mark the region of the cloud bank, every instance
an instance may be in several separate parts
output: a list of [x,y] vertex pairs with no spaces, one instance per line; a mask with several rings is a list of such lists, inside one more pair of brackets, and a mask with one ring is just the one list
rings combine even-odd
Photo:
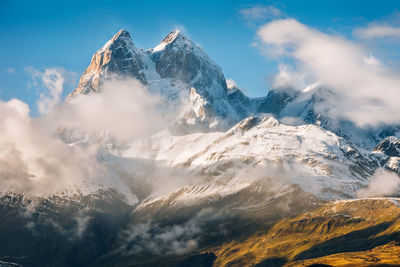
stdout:
[[150,221],[144,223],[140,223],[132,225],[121,234],[120,239],[121,244],[117,251],[127,255],[133,255],[145,252],[155,255],[181,255],[195,250],[206,236],[222,236],[226,231],[224,225],[225,219],[232,217],[228,212],[223,210],[219,211],[209,208],[201,210],[190,219],[182,223],[178,224],[161,225]]
[[55,137],[43,127],[42,123],[35,119],[30,118],[28,105],[16,99],[6,102],[0,101],[0,112],[2,115],[0,119],[0,181],[1,179],[0,191],[14,190],[18,192],[23,192],[42,193],[54,190],[58,184],[70,184],[83,177],[90,177],[93,170],[93,162],[81,148],[66,145],[62,141]]
[[115,79],[104,81],[101,94],[93,94],[89,96],[81,95],[70,98],[55,109],[44,120],[57,121],[56,126],[59,127],[75,128],[82,129],[87,133],[91,135],[95,135],[104,130],[113,137],[121,141],[148,136],[148,135],[166,127],[166,123],[161,116],[156,111],[156,106],[160,101],[159,97],[150,95],[147,90],[139,81],[132,79],[120,79],[115,76]]
[[400,188],[400,179],[398,175],[394,173],[387,171],[383,169],[378,169],[370,179],[370,182],[367,188],[364,188],[358,191],[357,194],[358,197],[377,197],[390,196],[398,192]]
[[[42,116],[31,118],[28,105],[20,100],[0,101],[0,168],[0,192],[12,191],[22,193],[30,193],[36,195],[44,195],[51,194],[58,190],[80,188],[82,184],[98,184],[115,187],[124,193],[129,187],[126,183],[132,178],[135,170],[124,168],[116,156],[110,163],[104,160],[108,153],[104,146],[109,148],[115,146],[122,145],[129,139],[141,138],[152,134],[166,127],[167,122],[154,110],[159,102],[159,98],[148,94],[146,88],[136,80],[116,77],[106,82],[102,88],[102,93],[85,96],[77,96],[60,103],[65,78],[61,69],[51,68],[37,74],[47,87],[48,91],[43,92],[38,103]],[[117,165],[122,167],[118,172],[113,169]],[[125,175],[128,171],[130,176]]]
[[352,121],[357,125],[362,127],[367,125],[376,126],[384,124],[400,123],[400,106],[398,100],[400,96],[400,75],[385,67],[375,58],[364,50],[362,46],[338,36],[326,34],[300,23],[293,19],[285,19],[271,22],[264,25],[257,32],[263,46],[269,53],[279,57],[284,61],[289,59],[296,62],[297,71],[306,74],[307,80],[320,83],[332,89],[337,97],[328,100],[320,110],[330,117],[348,119]]

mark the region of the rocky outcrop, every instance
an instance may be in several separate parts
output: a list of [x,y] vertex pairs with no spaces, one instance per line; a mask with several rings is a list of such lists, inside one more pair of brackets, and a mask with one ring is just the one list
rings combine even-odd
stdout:
[[288,89],[284,88],[282,89],[278,88],[278,89],[271,90],[269,91],[267,96],[257,109],[257,113],[267,113],[275,115],[273,116],[278,116],[283,109],[291,102],[295,99],[298,93],[293,89]]
[[133,44],[130,33],[123,29],[117,33],[99,50],[93,55],[90,65],[88,67],[81,77],[78,86],[71,94],[71,96],[79,94],[86,94],[99,91],[102,82],[113,74],[117,74],[123,76],[133,77],[145,83],[146,81],[143,71],[143,64],[139,52]]
[[251,116],[257,114],[257,110],[259,109],[260,105],[264,103],[266,99],[266,97],[253,98],[250,98],[244,94],[242,90],[241,89],[235,86],[233,86],[229,88],[228,89],[227,97],[230,104],[237,113],[239,117],[243,119],[249,116]]
[[375,151],[379,151],[390,157],[400,157],[400,138],[399,138],[392,136],[385,139],[376,147]]

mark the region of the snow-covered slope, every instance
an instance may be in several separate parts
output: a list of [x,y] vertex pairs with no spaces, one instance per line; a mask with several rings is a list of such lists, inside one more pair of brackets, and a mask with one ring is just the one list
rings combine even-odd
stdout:
[[263,113],[271,113],[281,120],[288,123],[297,125],[302,124],[315,124],[344,138],[348,141],[361,148],[370,151],[385,138],[396,134],[400,129],[399,125],[382,125],[378,127],[359,127],[354,122],[341,118],[332,118],[324,111],[330,105],[332,99],[336,97],[333,91],[326,87],[316,84],[301,90],[295,90],[291,88],[278,88],[270,90],[265,100],[259,107],[258,112]]
[[206,184],[209,189],[202,191],[202,195],[212,191],[216,194],[236,189],[237,183],[244,187],[255,181],[273,176],[275,171],[281,177],[273,179],[299,185],[308,192],[324,198],[346,197],[353,196],[355,191],[364,184],[367,177],[372,174],[377,165],[376,159],[360,151],[344,139],[315,125],[287,126],[272,117],[248,118],[224,133],[210,133],[206,134],[198,133],[182,136],[175,136],[165,132],[153,136],[144,142],[140,141],[132,143],[129,149],[123,153],[123,157],[142,157],[165,163],[169,166],[184,166],[194,172],[209,176],[209,180],[212,185]]

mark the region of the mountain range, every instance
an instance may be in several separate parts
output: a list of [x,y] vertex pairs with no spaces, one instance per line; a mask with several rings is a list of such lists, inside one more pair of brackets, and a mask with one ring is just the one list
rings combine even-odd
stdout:
[[[400,175],[400,127],[396,125],[381,125],[377,127],[361,127],[349,120],[332,117],[323,112],[323,108],[336,93],[328,86],[315,84],[301,90],[283,86],[270,89],[265,97],[251,98],[235,85],[228,86],[222,70],[201,47],[179,30],[171,31],[156,47],[145,50],[136,48],[129,32],[122,29],[94,54],[88,67],[81,77],[78,86],[65,101],[102,94],[103,85],[114,80],[136,79],[145,87],[149,95],[159,97],[157,112],[169,118],[167,127],[153,134],[119,143],[110,139],[100,141],[76,133],[76,129],[62,131],[61,140],[71,146],[97,146],[96,160],[111,170],[120,180],[123,186],[93,185],[79,185],[44,196],[12,191],[1,192],[0,199],[1,228],[0,266],[213,266],[308,266],[315,263],[340,264],[338,253],[360,253],[353,257],[366,257],[362,251],[373,251],[375,258],[390,263],[400,263],[388,260],[379,250],[397,253],[400,240],[398,224],[400,213],[398,202],[399,190],[395,188],[390,194],[392,198],[370,198],[376,193],[370,185],[380,172],[386,175]],[[332,248],[342,241],[348,242],[338,249]],[[319,236],[299,236],[319,232]],[[367,245],[367,240],[374,240],[374,245]],[[295,244],[299,246],[298,250],[289,247]],[[370,220],[369,215],[380,219]]]

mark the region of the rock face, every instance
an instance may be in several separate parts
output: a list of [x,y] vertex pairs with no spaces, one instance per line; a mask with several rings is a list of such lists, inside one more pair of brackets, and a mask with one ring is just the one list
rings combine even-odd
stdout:
[[130,33],[123,29],[114,35],[112,39],[106,43],[103,47],[94,54],[90,64],[80,79],[78,87],[70,95],[85,94],[99,91],[102,80],[109,78],[112,73],[136,78],[146,84],[146,80],[143,71],[143,63],[140,57],[139,52],[133,44]]
[[291,102],[296,98],[297,94],[296,90],[290,89],[276,89],[274,90],[270,90],[267,96],[264,100],[259,106],[257,110],[257,113],[269,113],[278,116],[283,109]]
[[379,151],[390,157],[400,157],[400,138],[399,138],[392,136],[385,139],[377,146],[375,150],[378,151]]
[[233,86],[229,88],[228,87],[228,92],[227,97],[230,104],[235,110],[241,118],[247,118],[248,116],[252,116],[258,114],[257,110],[259,109],[261,104],[265,102],[266,97],[254,98],[250,98],[243,93],[238,87],[234,86]]

